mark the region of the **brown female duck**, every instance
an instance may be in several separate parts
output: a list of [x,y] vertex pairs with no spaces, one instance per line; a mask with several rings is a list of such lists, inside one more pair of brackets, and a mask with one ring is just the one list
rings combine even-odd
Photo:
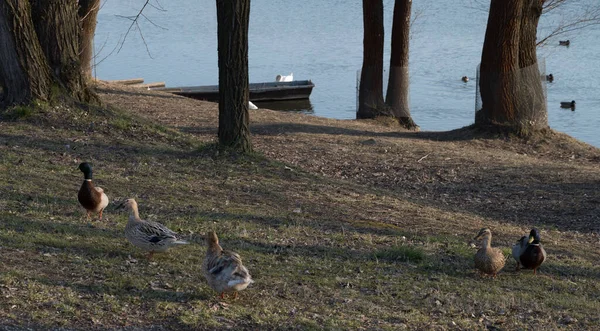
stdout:
[[102,220],[102,214],[109,202],[107,195],[104,193],[103,189],[99,187],[95,187],[92,181],[92,166],[88,163],[84,162],[79,165],[79,169],[84,173],[84,180],[78,193],[78,200],[83,207],[87,210],[87,217],[89,221],[91,218],[91,213],[99,213],[99,220]]
[[482,248],[479,249],[474,257],[475,266],[481,273],[491,275],[495,278],[497,273],[504,267],[506,258],[500,249],[491,247],[491,243],[492,235],[490,229],[486,228],[482,228],[474,239],[475,240],[482,238]]
[[235,252],[223,250],[219,243],[218,237],[214,231],[207,233],[207,252],[202,267],[203,273],[210,287],[219,293],[223,300],[225,292],[234,292],[234,298],[237,298],[237,292],[245,289],[250,284],[254,282],[246,267],[242,263],[241,257]]

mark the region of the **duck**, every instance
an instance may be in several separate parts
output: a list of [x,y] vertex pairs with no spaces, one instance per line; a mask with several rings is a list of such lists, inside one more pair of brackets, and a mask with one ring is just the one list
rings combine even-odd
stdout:
[[482,247],[477,252],[474,257],[475,267],[483,274],[491,275],[495,278],[498,272],[504,267],[506,259],[503,253],[499,248],[491,247],[492,234],[490,228],[482,228],[474,239],[475,240],[482,238]]
[[559,45],[564,46],[569,46],[570,44],[570,40],[565,40],[563,41],[559,41]]
[[87,211],[87,217],[88,221],[91,220],[91,213],[99,213],[99,219],[101,222],[104,209],[108,206],[109,200],[103,189],[95,186],[92,180],[93,174],[92,166],[88,162],[84,162],[79,165],[78,169],[84,173],[84,180],[78,192],[78,201]]
[[512,257],[515,259],[516,263],[516,270],[518,271],[520,268],[520,257],[527,247],[529,243],[528,238],[528,236],[522,236],[515,244],[512,248]]
[[468,76],[464,76],[460,79],[464,82],[468,82],[469,81],[469,77]]
[[151,259],[155,252],[166,252],[170,247],[180,245],[188,244],[188,242],[179,238],[178,234],[158,222],[143,220],[139,217],[138,205],[135,199],[129,198],[117,208],[124,208],[130,212],[127,224],[125,228],[125,235],[131,244],[139,248],[148,252],[148,259]]
[[219,243],[219,240],[214,230],[206,234],[207,248],[206,255],[202,265],[202,271],[210,287],[220,294],[220,298],[223,299],[226,292],[233,292],[236,300],[239,291],[246,289],[253,281],[247,268],[243,265],[241,257],[235,252],[223,250]]
[[569,108],[573,111],[575,110],[576,104],[575,100],[570,101],[572,102],[564,101],[560,103],[561,108]]
[[546,253],[543,247],[540,242],[540,236],[538,230],[534,227],[530,232],[529,237],[529,241],[524,251],[521,252],[519,260],[524,269],[533,269],[535,276],[537,268],[545,261],[546,257]]
[[293,81],[293,73],[290,73],[290,74],[286,76],[287,75],[277,75],[275,80],[277,81],[275,82],[289,82]]
[[546,75],[546,80],[549,82],[553,82],[554,79],[553,74],[548,74],[550,75]]

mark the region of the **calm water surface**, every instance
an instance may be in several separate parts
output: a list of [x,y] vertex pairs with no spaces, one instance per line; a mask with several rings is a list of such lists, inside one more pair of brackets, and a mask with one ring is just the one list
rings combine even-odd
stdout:
[[[251,82],[273,81],[276,75],[293,73],[295,79],[311,79],[316,85],[310,99],[310,112],[318,116],[345,119],[356,118],[356,75],[362,64],[362,7],[360,1],[323,0],[252,0],[249,39],[249,73]],[[97,65],[96,74],[101,79],[145,78],[146,82],[165,81],[168,86],[195,85],[210,85],[218,83],[216,19],[215,0],[160,1],[164,11],[149,7],[145,13],[154,23],[142,20],[140,26],[148,51],[137,29],[132,30],[120,52],[114,50],[131,23],[122,16],[136,15],[145,0],[105,0],[98,17],[96,40]],[[422,130],[433,131],[449,130],[472,124],[474,119],[476,66],[480,60],[487,16],[486,9],[473,0],[458,0],[449,5],[447,1],[423,0],[413,2],[413,8],[418,17],[413,26],[410,52],[410,70],[411,80],[410,101],[413,118]],[[558,38],[538,51],[539,59],[545,59],[547,73],[552,73],[556,79],[548,87],[548,107],[550,126],[600,148],[600,136],[595,133],[600,124],[600,62],[599,53],[600,26],[592,28],[559,38],[572,40],[570,48],[558,46]],[[595,4],[597,0],[573,0],[574,5],[551,15],[544,16],[540,24],[540,36],[557,22],[574,13],[577,7]],[[389,61],[389,43],[394,0],[384,0],[386,15],[386,35],[385,64]],[[559,108],[560,101],[577,100],[576,112]],[[472,80],[465,84],[459,78],[468,75]]]

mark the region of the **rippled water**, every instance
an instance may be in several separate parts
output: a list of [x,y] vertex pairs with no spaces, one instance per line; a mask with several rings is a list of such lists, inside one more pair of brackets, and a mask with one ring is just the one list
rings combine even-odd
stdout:
[[[251,82],[273,81],[276,75],[294,73],[294,79],[311,79],[316,85],[310,99],[311,112],[319,116],[344,119],[354,118],[356,109],[356,76],[362,62],[362,7],[360,1],[284,0],[252,0],[249,41],[249,73]],[[145,0],[106,0],[99,14],[96,38],[97,76],[102,79],[145,78],[146,82],[165,81],[168,86],[217,84],[218,80],[215,0],[159,1],[165,11],[150,7],[144,12],[154,23],[142,20],[140,26],[148,51],[138,31],[133,29],[119,53],[114,49],[131,23],[121,16],[135,15]],[[487,18],[486,10],[475,0],[458,0],[449,5],[447,1],[423,0],[412,3],[417,17],[412,30],[410,61],[411,88],[410,101],[413,118],[423,130],[432,131],[455,129],[472,123],[474,118],[476,68],[480,59]],[[600,124],[600,78],[599,51],[600,27],[593,27],[561,38],[571,40],[571,47],[558,46],[558,38],[538,51],[539,59],[545,59],[547,73],[552,73],[556,79],[548,87],[548,113],[551,127],[600,147],[600,139],[595,130]],[[540,24],[541,34],[576,9],[587,4],[595,4],[597,0],[573,0],[573,5],[554,14],[544,16]],[[383,0],[386,7],[386,35],[385,64],[389,61],[389,45],[393,0]],[[576,112],[559,108],[560,101],[577,100]],[[459,79],[466,74],[472,81],[465,84]]]

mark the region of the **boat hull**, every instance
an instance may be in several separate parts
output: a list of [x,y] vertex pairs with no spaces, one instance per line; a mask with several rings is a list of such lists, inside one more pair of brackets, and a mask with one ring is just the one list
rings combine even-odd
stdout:
[[[290,82],[277,82],[255,83],[249,84],[249,100],[253,102],[258,101],[276,101],[289,100],[308,99],[315,85],[309,80],[298,80]],[[158,90],[196,99],[209,101],[218,102],[219,98],[219,92],[218,85],[213,85],[209,86],[196,86],[169,88],[152,88],[152,90]]]

